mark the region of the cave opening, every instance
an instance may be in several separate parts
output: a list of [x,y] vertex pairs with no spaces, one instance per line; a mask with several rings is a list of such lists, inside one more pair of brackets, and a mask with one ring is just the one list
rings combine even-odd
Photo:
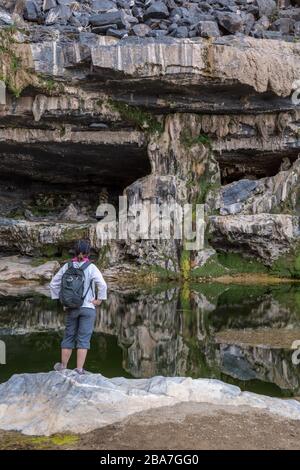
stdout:
[[123,192],[126,187],[138,179],[150,173],[151,169],[146,147],[123,143],[119,146],[111,144],[102,145],[62,142],[58,143],[39,143],[25,144],[1,143],[0,151],[0,218],[25,219],[32,221],[49,220],[64,222],[96,221],[96,210],[99,203],[106,202],[118,206],[118,198]]
[[262,154],[257,154],[254,152],[239,152],[239,154],[223,153],[216,153],[216,158],[218,161],[220,166],[221,180],[221,185],[226,185],[239,180],[244,179],[257,180],[262,178],[275,176],[279,171],[289,169],[291,165],[295,162],[298,157],[298,152],[290,150],[291,151],[279,152],[266,152]]

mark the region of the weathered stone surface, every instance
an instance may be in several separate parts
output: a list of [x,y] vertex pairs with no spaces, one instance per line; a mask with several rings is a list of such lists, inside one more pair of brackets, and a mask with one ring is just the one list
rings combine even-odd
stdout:
[[38,4],[33,0],[27,0],[25,1],[24,12],[24,18],[29,21],[37,21],[39,17],[39,11]]
[[[226,185],[221,188],[219,197],[215,196],[214,208],[219,209],[221,215],[241,213],[246,214],[251,214],[268,213],[284,211],[292,212],[297,210],[299,197],[300,183],[300,158],[290,168],[282,170],[273,177],[265,178],[258,180],[242,180]],[[289,159],[287,164],[291,165]]]
[[200,33],[201,37],[207,38],[212,37],[219,37],[220,33],[218,25],[215,21],[200,21],[198,25],[198,29]]
[[215,250],[211,248],[207,248],[199,251],[198,252],[193,261],[193,269],[196,269],[197,267],[201,267],[205,265],[210,258],[216,255],[216,251]]
[[11,25],[13,24],[13,20],[10,14],[5,11],[1,9],[0,10],[0,25],[3,24],[7,25]]
[[114,28],[110,27],[109,27],[106,32],[107,35],[110,36],[114,37],[119,38],[119,39],[124,38],[128,36],[128,34],[126,29],[117,29],[117,27]]
[[48,25],[60,24],[65,25],[71,17],[72,12],[71,11],[68,5],[62,5],[54,8],[50,10],[49,11],[44,22]]
[[246,200],[249,196],[255,189],[257,185],[257,181],[249,180],[244,179],[246,180],[241,180],[226,187],[222,190],[222,200],[224,205],[227,206],[233,204],[237,202],[242,202]]
[[79,209],[71,203],[59,216],[60,220],[70,222],[82,222],[86,221],[90,218],[85,214],[80,213]]
[[114,1],[108,0],[93,0],[92,3],[92,9],[98,12],[106,12],[109,10],[115,9],[116,8],[116,4]]
[[178,38],[184,38],[188,37],[188,28],[185,26],[180,26],[178,27],[177,27],[174,33],[174,36]]
[[[95,67],[101,69],[106,68],[137,77],[155,76],[158,70],[162,76],[167,78],[169,74],[185,73],[187,69],[191,79],[199,82],[203,81],[207,73],[207,67],[213,67],[210,73],[215,79],[226,80],[236,80],[242,84],[252,86],[257,92],[264,92],[270,90],[279,95],[284,96],[290,95],[295,81],[300,74],[300,64],[296,59],[300,45],[280,42],[276,43],[268,41],[247,38],[241,43],[234,42],[226,44],[218,44],[217,41],[208,47],[206,42],[189,40],[171,40],[167,39],[158,41],[144,39],[142,43],[129,40],[120,44],[108,44],[92,48],[92,60]],[[238,66],[232,67],[235,62]],[[209,63],[210,57],[214,59]],[[208,60],[206,55],[209,50]],[[278,59],[274,59],[277,53]]]
[[231,33],[235,33],[242,30],[243,24],[243,22],[242,18],[238,15],[234,13],[220,12],[217,13],[217,18],[220,26]]
[[[290,173],[278,173],[285,157],[293,164],[299,152],[299,109],[290,98],[300,74],[299,43],[265,40],[241,36],[212,39],[186,39],[181,37],[199,29],[201,24],[214,21],[213,7],[197,13],[198,6],[172,6],[172,1],[167,9],[173,10],[169,19],[148,19],[146,23],[137,24],[124,4],[116,11],[101,13],[98,18],[114,14],[125,22],[94,26],[98,34],[111,34],[117,37],[100,37],[88,31],[56,27],[31,25],[26,36],[15,34],[15,48],[24,58],[24,71],[37,79],[16,98],[12,87],[8,90],[6,106],[1,108],[2,130],[0,129],[1,214],[7,218],[3,222],[1,249],[32,253],[39,252],[47,242],[37,240],[39,231],[43,234],[46,225],[58,228],[54,220],[72,201],[67,201],[57,210],[47,206],[48,212],[42,222],[41,207],[20,203],[24,191],[17,180],[25,178],[34,186],[45,183],[45,191],[51,193],[54,185],[72,193],[74,185],[80,202],[84,192],[97,195],[89,205],[88,215],[96,212],[98,187],[108,186],[111,200],[115,206],[124,189],[133,201],[153,200],[157,197],[163,202],[181,194],[180,201],[203,201],[213,187],[212,207],[226,214],[256,215],[266,213],[277,231],[273,211],[296,218],[299,211],[297,178]],[[160,247],[131,241],[117,252],[140,264],[154,265],[172,272],[179,272],[182,243],[165,242]],[[257,243],[256,253],[265,262],[271,248],[261,223],[252,243],[242,218],[237,239],[233,242],[234,226],[216,238],[219,250],[228,249],[253,252],[253,245]],[[274,253],[284,253],[292,245],[290,236],[285,237],[280,225]],[[247,194],[233,196],[230,204],[219,201],[221,180],[224,185],[224,195],[242,191]],[[259,21],[264,31],[283,34],[268,29],[273,20],[262,16]],[[254,32],[250,17],[240,14],[243,26]],[[134,34],[134,28],[141,34],[150,35],[154,38],[123,38],[128,34]],[[27,247],[19,239],[23,228],[29,237]],[[250,181],[249,186],[257,184],[259,192],[246,189],[244,180]],[[229,14],[238,15],[236,5],[231,2]],[[51,234],[51,246],[62,241]],[[70,214],[66,210],[61,219],[62,226]],[[250,223],[250,233],[256,225],[254,218]],[[29,220],[20,222],[14,220],[25,216]],[[7,229],[9,219],[15,231]],[[161,37],[170,34],[181,38]],[[70,6],[56,2],[60,8]],[[39,83],[41,75],[46,81]],[[73,236],[65,244],[71,243]]]
[[160,19],[166,18],[169,16],[169,12],[167,7],[164,2],[160,1],[154,1],[146,10],[144,16],[145,19],[151,18]]
[[27,258],[24,258],[16,256],[12,256],[10,257],[6,257],[0,258],[0,282],[19,281],[35,281],[42,282],[49,281],[55,273],[59,268],[59,263],[56,261],[50,261],[35,267],[31,266],[31,260]]
[[144,24],[138,24],[133,27],[133,31],[136,36],[143,37],[147,36],[151,31],[151,29],[148,25]]
[[273,0],[256,0],[259,10],[259,14],[261,17],[264,16],[271,16],[276,10],[276,2]]
[[48,11],[53,8],[56,8],[57,4],[56,0],[44,0],[43,3],[43,10],[44,12]]
[[55,250],[60,246],[70,247],[79,238],[88,236],[92,224],[76,224],[60,223],[54,224],[50,222],[32,222],[20,220],[4,219],[0,219],[0,244],[1,250],[8,251],[18,250],[25,254],[36,254],[41,253],[49,247]]
[[137,412],[188,401],[236,406],[250,406],[265,412],[296,420],[300,420],[300,406],[298,402],[293,400],[283,400],[245,392],[241,392],[239,388],[216,380],[173,377],[173,378],[156,377],[149,379],[132,380],[123,378],[107,379],[99,374],[93,374],[79,377],[76,373],[69,371],[63,373],[52,372],[47,374],[34,374],[14,375],[8,382],[0,385],[0,428],[7,430],[17,430],[30,435],[36,434],[45,435],[67,431],[84,433],[103,426],[121,421],[125,417]]
[[100,14],[91,16],[89,21],[92,26],[103,26],[112,24],[116,24],[118,26],[122,28],[122,27],[126,26],[126,24],[125,17],[123,13],[118,11],[114,12],[113,10],[113,12],[109,12],[104,14]]
[[283,35],[287,35],[291,33],[293,30],[295,21],[289,18],[280,18],[272,23],[272,28],[276,30],[281,32]]
[[298,21],[294,23],[294,32],[297,37],[299,37],[300,35],[300,21]]
[[282,214],[278,215],[265,213],[260,214],[248,215],[210,216],[210,238],[212,246],[216,249],[226,246],[226,249],[230,249],[237,252],[255,256],[264,260],[265,264],[270,265],[283,254],[289,252],[300,238],[299,221],[299,217]]
[[[225,36],[240,33],[261,38],[266,36],[271,38],[277,35],[269,29],[277,28],[277,25],[271,25],[275,20],[276,15],[285,22],[281,29],[285,40],[290,41],[296,33],[293,29],[287,32],[287,21],[295,22],[299,19],[299,10],[297,3],[278,8],[274,0],[257,0],[257,2],[234,0],[230,1],[210,0],[210,2],[183,2],[171,0],[165,1],[156,0],[145,2],[137,2],[129,0],[86,0],[82,2],[73,2],[69,0],[27,0],[23,2],[17,2],[16,7],[14,2],[6,1],[3,5],[9,13],[13,12],[17,15],[22,15],[31,26],[36,22],[50,26],[54,25],[64,26],[80,30],[83,27],[90,31],[96,26],[100,27],[103,23],[95,25],[94,21],[101,21],[100,16],[118,17],[118,21],[110,21],[105,24],[113,24],[117,23],[119,28],[126,29],[128,35],[136,35],[133,29],[133,24],[148,25],[153,29],[151,37],[160,37],[164,35],[179,37],[210,37]],[[211,24],[204,25],[203,33],[197,26],[198,22],[207,21],[213,22],[218,19],[221,30]],[[259,21],[263,18],[270,18],[269,25],[264,29]],[[97,34],[105,35],[106,30],[98,30]],[[71,10],[71,15],[65,14]],[[46,19],[42,12],[48,15]],[[119,34],[120,38],[125,37]]]

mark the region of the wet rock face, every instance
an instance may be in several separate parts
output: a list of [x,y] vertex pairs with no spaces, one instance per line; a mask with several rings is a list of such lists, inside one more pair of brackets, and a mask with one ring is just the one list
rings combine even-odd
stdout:
[[170,36],[179,38],[208,37],[214,37],[232,34],[244,34],[259,38],[282,39],[293,40],[293,37],[298,37],[299,5],[288,0],[278,7],[274,0],[254,0],[250,2],[244,2],[237,0],[224,1],[216,0],[201,1],[161,0],[86,0],[79,2],[52,0],[26,0],[22,3],[12,1],[5,2],[4,6],[11,13],[15,11],[27,22],[49,26],[68,27],[88,30],[100,35],[108,35],[120,38],[130,35],[155,37]]

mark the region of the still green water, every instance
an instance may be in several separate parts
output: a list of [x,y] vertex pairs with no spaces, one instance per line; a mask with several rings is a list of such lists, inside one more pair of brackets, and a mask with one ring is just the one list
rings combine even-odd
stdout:
[[[291,343],[300,337],[300,286],[295,284],[249,286],[210,284],[193,285],[167,285],[149,290],[111,290],[107,301],[99,309],[86,368],[93,372],[99,372],[105,376],[150,377],[155,375],[203,377],[216,378],[238,385],[244,390],[276,396],[300,395],[300,365],[293,364]],[[0,365],[0,383],[6,380],[15,373],[50,371],[59,358],[59,350],[63,332],[65,316],[57,304],[45,296],[29,291],[18,295],[7,292],[0,294],[0,339],[6,343],[6,365]],[[75,367],[75,356],[70,363],[71,368]]]

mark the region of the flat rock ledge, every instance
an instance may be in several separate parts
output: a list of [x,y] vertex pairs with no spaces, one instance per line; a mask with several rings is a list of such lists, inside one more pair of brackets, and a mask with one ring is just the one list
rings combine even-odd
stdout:
[[300,403],[295,400],[284,400],[241,391],[238,387],[226,384],[220,381],[211,379],[197,379],[177,377],[163,377],[159,376],[148,379],[134,379],[118,378],[108,379],[100,374],[89,374],[82,376],[68,370],[61,373],[56,372],[14,375],[5,383],[0,385],[0,430],[16,430],[28,435],[48,435],[65,432],[84,433],[121,421],[130,415],[143,411],[185,402],[203,403],[226,406],[248,407],[288,419],[300,420]]
[[[39,265],[40,266],[31,266],[32,259],[28,257],[14,256],[10,256],[6,257],[0,258],[0,283],[4,282],[23,281],[23,282],[30,281],[35,281],[39,283],[49,281],[55,273],[60,267],[58,261],[49,261]],[[0,288],[1,291],[1,285]]]

